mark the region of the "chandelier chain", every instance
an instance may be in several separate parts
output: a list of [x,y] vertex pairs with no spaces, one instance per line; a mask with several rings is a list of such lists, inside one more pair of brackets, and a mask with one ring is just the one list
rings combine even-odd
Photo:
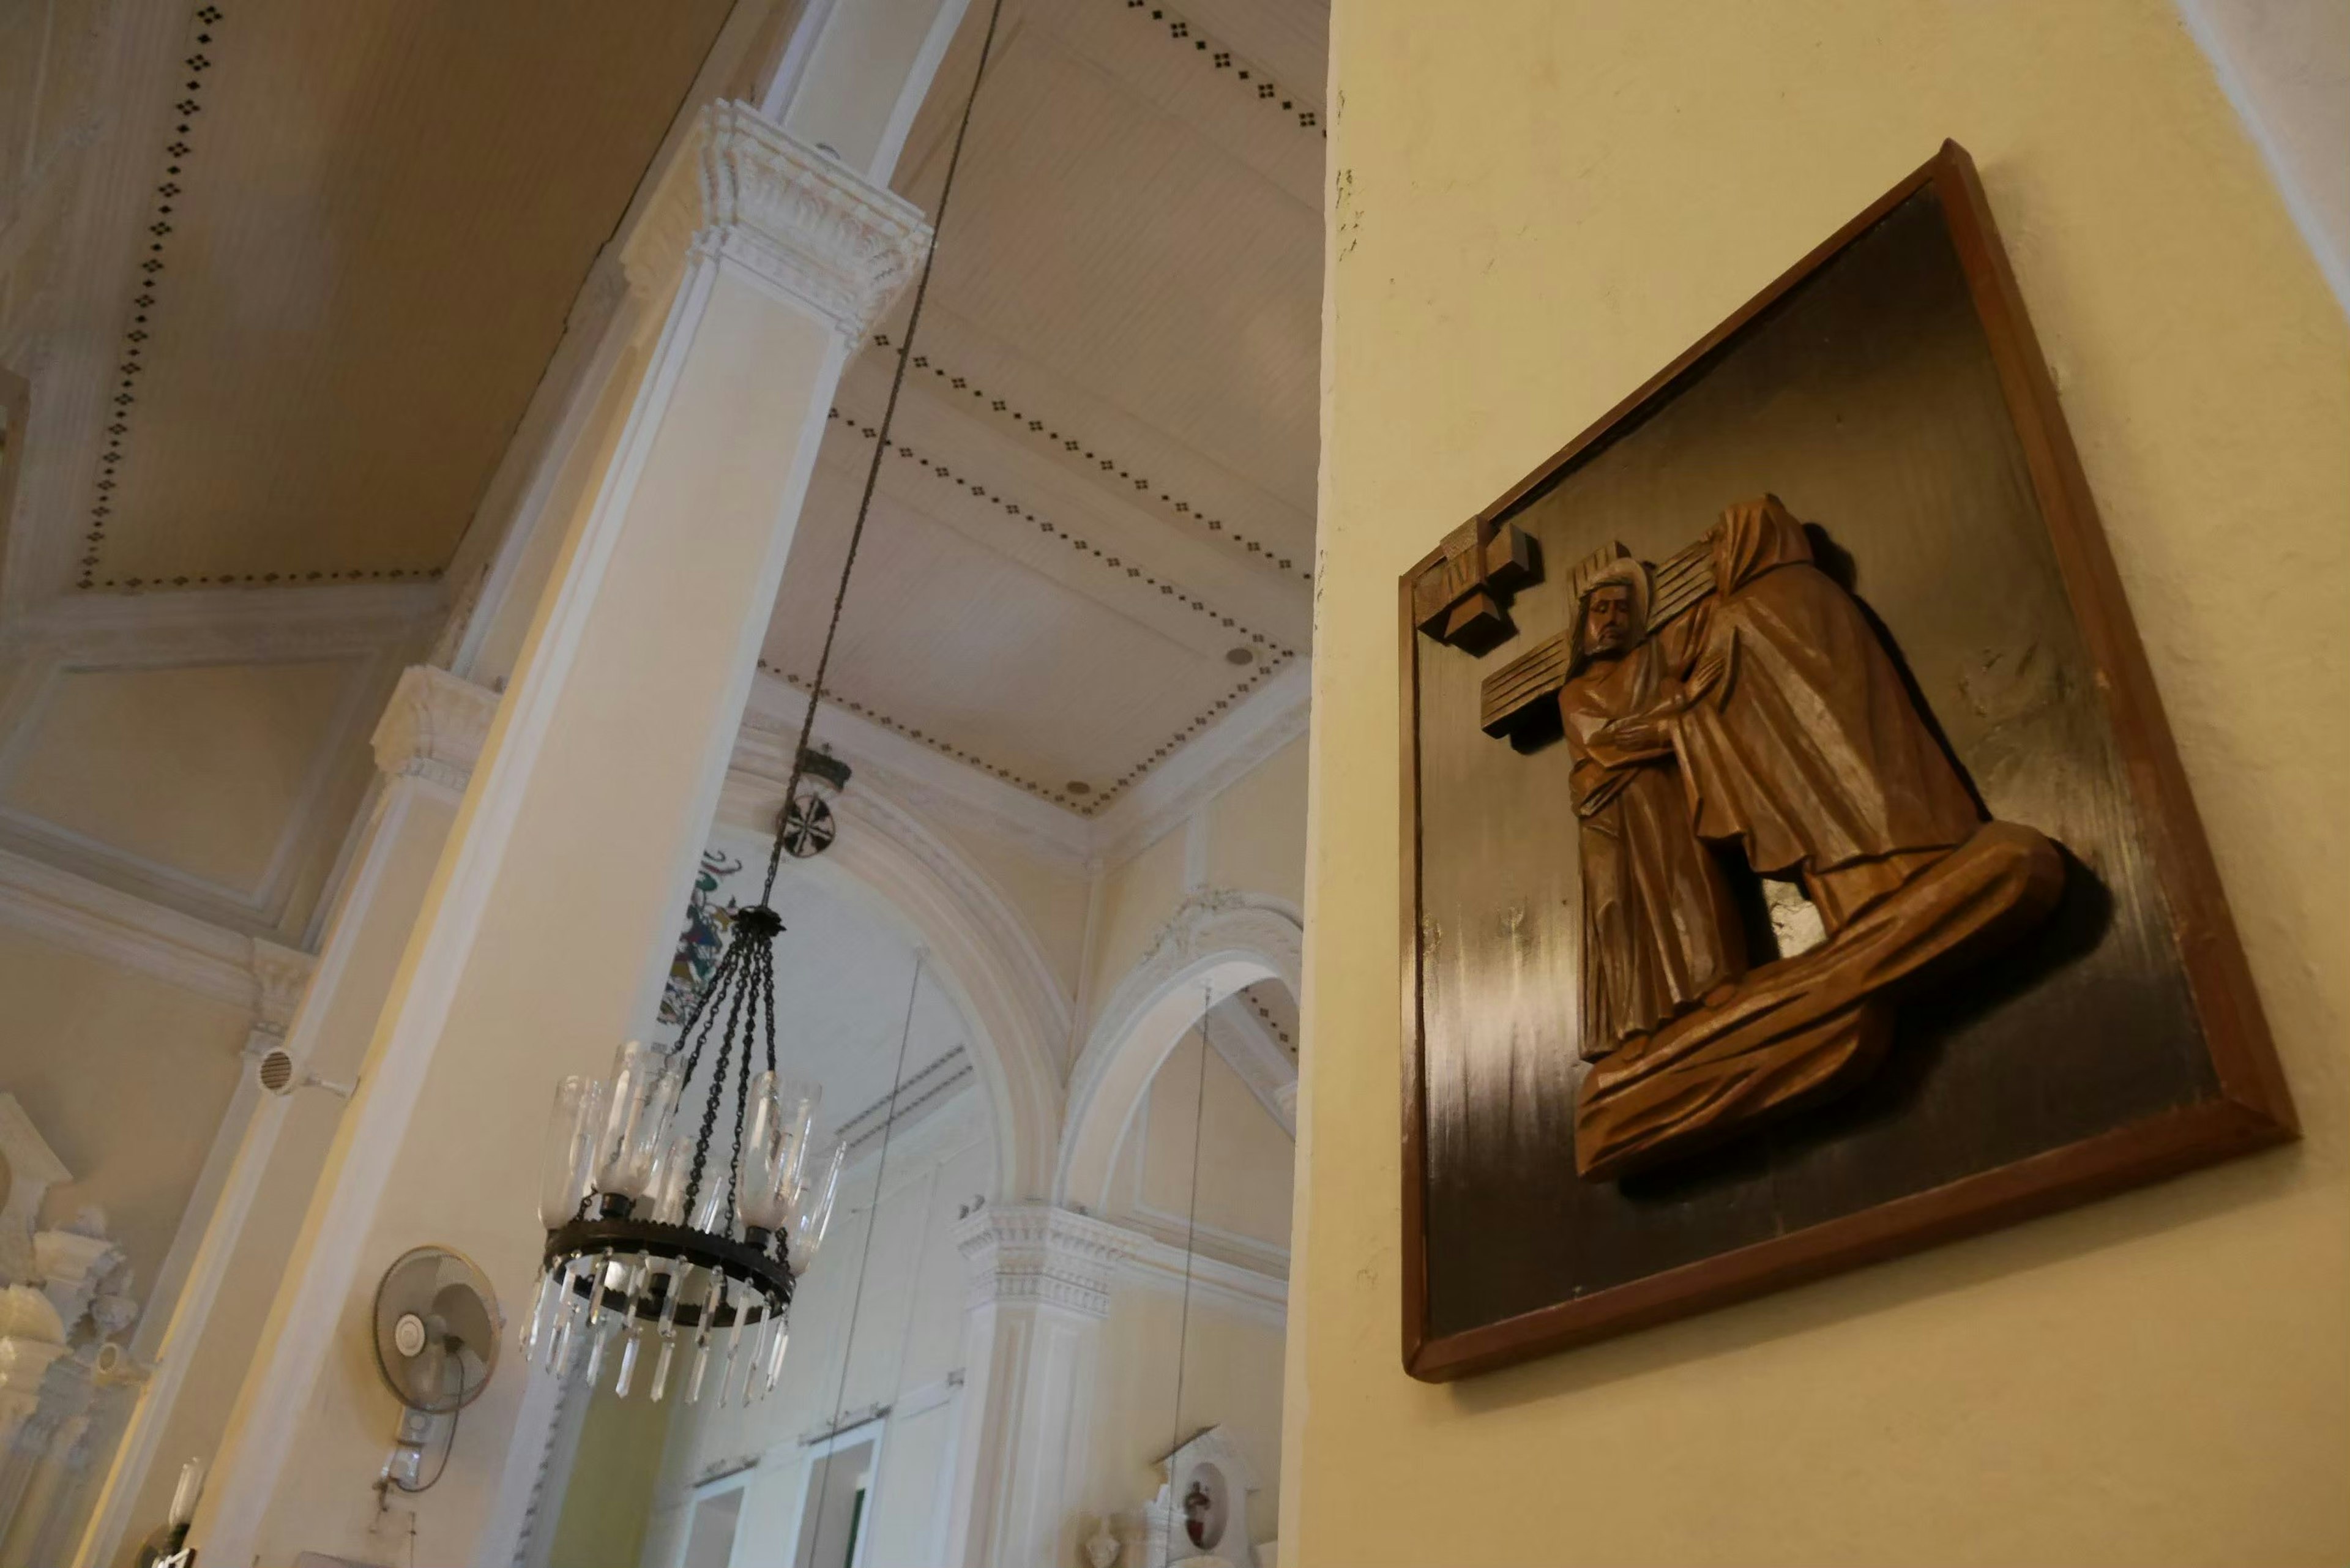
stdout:
[[922,314],[939,242],[977,95],[985,73],[1002,9],[1002,0],[993,0],[972,85],[959,121],[931,223],[931,232],[913,296],[907,324],[899,342],[896,363],[837,590],[832,604],[786,784],[775,844],[771,847],[760,902],[766,904],[777,877],[788,815],[803,778],[805,758],[819,708],[849,585],[911,357],[911,349]]

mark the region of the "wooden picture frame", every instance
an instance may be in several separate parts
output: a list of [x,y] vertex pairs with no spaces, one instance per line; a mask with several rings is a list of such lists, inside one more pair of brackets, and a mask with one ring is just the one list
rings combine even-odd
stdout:
[[[2092,499],[1970,158],[1954,141],[1497,499],[1400,581],[1402,749],[1402,1356],[1409,1374],[1430,1382],[1457,1378],[1679,1317],[2018,1220],[2297,1137],[2293,1110],[2212,861]],[[1937,198],[1996,378],[2112,738],[2135,834],[2162,905],[2208,1062],[2210,1092],[2151,1116],[1795,1229],[1479,1323],[1440,1323],[1431,1298],[1430,1062],[1424,951],[1423,658],[1465,659],[1508,635],[1508,591],[1527,577],[1529,560],[1511,520],[1648,419],[1742,343],[1742,336],[1921,192]]]

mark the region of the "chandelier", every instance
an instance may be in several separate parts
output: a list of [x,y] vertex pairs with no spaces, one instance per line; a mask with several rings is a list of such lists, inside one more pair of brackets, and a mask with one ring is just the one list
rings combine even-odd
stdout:
[[[597,1386],[611,1340],[621,1342],[614,1394],[629,1396],[648,1336],[658,1343],[649,1396],[662,1399],[681,1343],[691,1346],[684,1397],[700,1400],[715,1345],[723,1346],[716,1397],[734,1393],[737,1364],[745,1366],[738,1393],[743,1403],[774,1389],[788,1342],[786,1313],[795,1283],[821,1246],[837,1194],[847,1146],[837,1138],[819,1150],[813,1137],[821,1088],[778,1074],[775,1029],[773,943],[784,927],[763,894],[761,902],[736,912],[731,940],[671,1053],[631,1041],[620,1049],[608,1079],[567,1077],[557,1088],[541,1166],[540,1215],[548,1233],[537,1297],[523,1328],[525,1355],[541,1352],[556,1376],[567,1379],[584,1339],[588,1385]],[[731,1154],[712,1157],[731,1075],[735,1115]],[[698,1124],[681,1112],[705,1060],[710,1062]],[[754,1072],[755,1048],[764,1044],[764,1067]]]
[[[648,1382],[652,1401],[664,1397],[681,1346],[691,1345],[684,1399],[701,1399],[713,1356],[722,1360],[714,1397],[749,1402],[775,1389],[785,1353],[792,1292],[822,1244],[841,1178],[846,1144],[814,1145],[820,1087],[778,1072],[774,946],[785,925],[770,903],[783,857],[821,854],[837,831],[823,794],[846,782],[847,768],[809,746],[848,588],[898,405],[969,122],[1000,17],[1002,0],[994,0],[951,151],[813,680],[760,897],[735,913],[723,950],[667,1052],[635,1041],[621,1047],[608,1078],[565,1077],[557,1088],[543,1155],[538,1213],[547,1237],[536,1298],[521,1329],[523,1350],[567,1380],[585,1341],[588,1386],[598,1386],[610,1342],[621,1342],[613,1393],[629,1397],[649,1338],[659,1347]],[[732,1140],[716,1141],[732,1075]],[[687,1095],[703,1084],[694,1124]]]

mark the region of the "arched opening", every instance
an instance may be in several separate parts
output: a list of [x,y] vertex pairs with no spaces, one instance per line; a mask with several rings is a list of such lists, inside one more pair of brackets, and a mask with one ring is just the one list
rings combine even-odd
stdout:
[[[966,1211],[1042,1186],[1059,1100],[1040,1046],[1062,1023],[1029,933],[959,857],[861,783],[834,802],[843,832],[821,857],[785,861],[771,900],[786,929],[775,950],[780,1055],[825,1089],[819,1127],[848,1140],[848,1161],[832,1229],[793,1303],[791,1345],[774,1393],[711,1374],[726,1397],[664,1405],[574,1389],[558,1413],[525,1562],[552,1564],[590,1560],[665,1565],[728,1541],[799,1540],[807,1562],[931,1561],[946,1523],[961,1401],[962,1269],[951,1228]],[[771,838],[749,825],[773,821],[762,776],[738,769],[699,877],[672,982],[683,1002],[738,905],[754,900]]]

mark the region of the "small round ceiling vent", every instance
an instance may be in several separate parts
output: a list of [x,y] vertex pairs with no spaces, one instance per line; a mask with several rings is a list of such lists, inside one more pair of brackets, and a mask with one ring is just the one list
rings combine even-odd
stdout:
[[257,1078],[261,1088],[274,1095],[284,1095],[291,1092],[296,1085],[296,1065],[290,1054],[282,1048],[271,1048],[260,1057],[257,1066]]

